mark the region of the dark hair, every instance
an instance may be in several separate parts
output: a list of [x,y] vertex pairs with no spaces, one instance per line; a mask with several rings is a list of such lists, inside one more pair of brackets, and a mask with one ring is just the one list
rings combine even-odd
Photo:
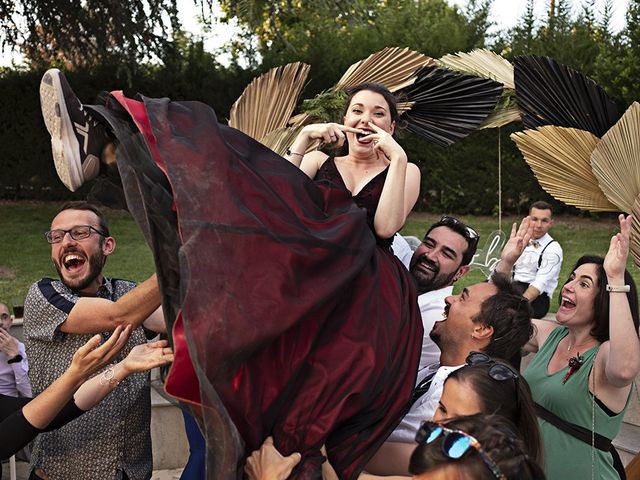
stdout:
[[[503,475],[509,480],[544,480],[545,476],[543,471],[539,464],[529,455],[523,440],[518,436],[512,423],[504,417],[499,415],[484,415],[480,414],[453,419],[446,422],[446,428],[462,431],[476,438],[485,452],[498,467]],[[456,469],[466,478],[471,478],[475,480],[495,480],[493,473],[484,463],[474,448],[470,448],[460,459],[451,459],[444,454],[442,447],[442,440],[444,436],[442,434],[431,443],[418,445],[410,457],[409,472],[413,475],[420,475],[448,464],[455,465]]]
[[[609,340],[609,308],[610,294],[606,291],[607,277],[603,266],[604,260],[601,256],[585,255],[578,259],[572,271],[572,274],[580,266],[586,264],[595,264],[597,275],[596,283],[598,291],[595,297],[593,306],[594,316],[594,324],[591,330],[590,334],[601,342]],[[630,273],[625,269],[624,276],[625,284],[630,286],[630,290],[627,294],[631,313],[636,332],[638,334],[639,322],[638,299],[637,289],[634,281]],[[560,294],[558,301],[561,303],[562,299]],[[569,278],[563,285],[569,282]]]
[[516,355],[532,336],[534,331],[531,320],[532,310],[528,300],[522,296],[507,276],[495,271],[491,278],[492,283],[496,286],[498,292],[485,300],[482,304],[479,314],[472,318],[473,322],[493,327],[493,334],[490,342],[483,350],[487,355],[504,359],[509,359]]
[[464,238],[467,244],[467,248],[463,254],[461,262],[461,265],[466,265],[470,264],[476,252],[479,239],[479,235],[473,229],[472,231],[477,235],[473,239],[469,232],[470,227],[454,217],[445,215],[438,221],[430,226],[425,235],[425,239],[433,229],[444,226],[450,229]]
[[95,214],[98,218],[100,229],[106,236],[110,236],[109,231],[108,223],[106,218],[103,212],[95,205],[91,203],[84,201],[69,201],[65,203],[58,209],[57,214],[58,214],[66,210],[78,210],[89,211]]
[[371,91],[379,94],[383,96],[389,107],[390,116],[392,121],[397,121],[399,116],[397,106],[398,100],[388,88],[379,83],[367,82],[368,83],[363,83],[350,88],[345,89],[347,96],[344,109],[343,116],[346,116],[346,114],[353,98],[359,91]]
[[[446,380],[454,379],[469,386],[476,394],[481,403],[481,413],[499,415],[505,417],[514,424],[521,439],[525,441],[529,454],[538,464],[542,466],[542,444],[534,404],[529,386],[525,379],[521,376],[515,379],[495,380],[489,375],[489,370],[494,364],[494,362],[474,365],[467,365],[452,372]],[[495,363],[502,363],[494,358]]]
[[541,210],[550,210],[551,214],[553,214],[553,210],[552,205],[547,202],[543,201],[537,201],[533,203],[532,203],[529,209],[529,212],[534,208]]

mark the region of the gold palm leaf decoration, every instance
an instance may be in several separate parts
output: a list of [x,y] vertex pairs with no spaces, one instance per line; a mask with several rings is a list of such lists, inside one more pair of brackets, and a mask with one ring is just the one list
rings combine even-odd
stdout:
[[635,200],[633,205],[632,212],[633,217],[630,244],[630,250],[634,259],[636,266],[640,267],[640,195],[638,195]]
[[480,129],[496,128],[515,122],[521,121],[520,111],[517,105],[515,104],[504,108],[496,107],[496,110],[480,125]]
[[442,66],[454,70],[469,74],[491,79],[502,83],[504,87],[513,90],[515,89],[514,76],[514,69],[511,63],[499,55],[486,49],[476,49],[469,52],[459,52],[455,54],[449,54],[442,57],[436,61]]
[[435,64],[435,60],[429,57],[406,48],[392,47],[387,47],[350,66],[342,77],[337,83],[333,89],[340,90],[358,85],[365,82],[374,82],[383,84],[392,92],[412,84],[415,80],[415,73],[420,67]]
[[443,56],[436,61],[442,67],[464,73],[494,80],[503,84],[504,88],[502,98],[498,103],[494,112],[480,125],[481,129],[502,127],[507,124],[521,120],[520,113],[515,101],[514,67],[511,63],[499,55],[486,49],[476,49],[469,52],[460,52]]
[[604,134],[591,156],[591,166],[602,190],[608,199],[623,211],[629,213],[632,209],[640,190],[640,103],[634,102],[627,110],[620,120]]
[[598,138],[589,132],[572,128],[549,126],[543,126],[538,128],[515,133],[511,135],[540,184],[549,194],[561,201],[579,208],[595,211],[618,211],[618,208],[607,199],[598,186],[598,181],[591,170],[590,157],[598,142]]
[[271,69],[262,75],[254,79],[245,89],[242,94],[233,105],[230,112],[229,125],[260,141],[269,133],[286,126],[294,110],[310,69],[309,65],[297,62],[283,66]]

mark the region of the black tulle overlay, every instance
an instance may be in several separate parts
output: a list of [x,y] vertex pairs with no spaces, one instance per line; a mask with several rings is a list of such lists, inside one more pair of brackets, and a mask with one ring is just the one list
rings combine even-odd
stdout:
[[142,98],[143,103],[114,92],[110,106],[94,109],[110,124],[118,141],[118,164],[128,204],[153,249],[176,357],[165,386],[168,392],[202,410],[208,448],[207,465],[209,479],[240,477],[244,456],[260,446],[266,436],[273,434],[276,446],[285,456],[297,450],[304,456],[291,478],[321,478],[321,446],[325,444],[332,464],[341,478],[354,478],[404,414],[414,384],[422,337],[422,325],[410,276],[388,248],[388,242],[376,238],[366,220],[375,212],[386,173],[375,177],[355,199],[333,173],[322,170],[316,183],[280,156],[238,131],[218,124],[214,113],[206,104]]

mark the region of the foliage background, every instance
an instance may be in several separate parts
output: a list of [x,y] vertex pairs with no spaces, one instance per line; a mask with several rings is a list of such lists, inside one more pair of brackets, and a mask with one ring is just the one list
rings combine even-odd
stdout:
[[[147,0],[155,12],[146,23],[123,22],[119,34],[99,29],[88,42],[55,41],[62,33],[54,23],[55,15],[41,13],[45,0],[27,2],[15,2],[0,8],[0,41],[20,46],[30,62],[22,68],[0,69],[0,173],[0,199],[27,199],[56,200],[87,196],[86,188],[72,195],[58,181],[52,162],[48,136],[41,119],[37,90],[44,69],[54,65],[63,68],[82,102],[91,104],[101,89],[124,89],[130,93],[141,92],[148,96],[204,101],[215,109],[221,122],[226,120],[230,106],[253,77],[272,67],[299,60],[311,65],[311,74],[301,98],[310,98],[333,85],[349,65],[386,46],[408,47],[436,58],[446,54],[480,47],[489,48],[511,60],[517,55],[532,54],[548,55],[593,77],[623,109],[640,95],[640,0],[630,0],[624,30],[613,34],[610,28],[610,2],[598,16],[593,1],[555,0],[555,9],[542,19],[533,16],[533,0],[515,28],[490,35],[489,0],[471,0],[463,11],[443,0],[253,0],[223,0],[219,2],[227,19],[236,18],[244,30],[225,48],[234,58],[228,67],[216,62],[216,52],[206,53],[201,42],[182,33],[174,16],[175,0]],[[533,199],[552,200],[558,212],[577,212],[554,201],[544,193],[508,135],[522,126],[513,125],[497,130],[479,131],[451,148],[437,147],[407,133],[400,138],[411,160],[420,166],[423,176],[419,210],[493,215],[498,207],[498,157],[502,165],[502,207],[505,212],[522,214]],[[92,27],[94,2],[85,2],[74,9],[64,9],[58,15],[76,16],[78,32],[71,32],[80,40]],[[19,8],[24,3],[30,5],[31,24],[21,38],[9,27],[7,7]],[[117,19],[127,14],[136,19],[138,6],[103,0],[101,14]],[[199,0],[204,14],[212,8],[208,0]],[[153,31],[155,35],[144,35],[144,29]]]

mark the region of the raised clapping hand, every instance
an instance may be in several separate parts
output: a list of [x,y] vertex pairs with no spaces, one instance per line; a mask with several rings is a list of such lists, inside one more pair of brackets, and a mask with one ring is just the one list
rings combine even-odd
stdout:
[[146,371],[156,367],[173,362],[174,357],[173,353],[166,340],[162,340],[154,342],[136,345],[122,362],[123,367],[127,373],[140,372]]
[[10,333],[1,328],[0,329],[0,351],[6,354],[7,358],[12,358],[19,354],[18,346],[18,342]]
[[513,265],[518,259],[528,244],[531,238],[533,230],[533,225],[530,220],[529,215],[522,220],[519,228],[517,227],[517,223],[513,223],[510,236],[501,253],[498,271],[504,273],[510,272]]
[[301,455],[296,452],[289,456],[285,457],[275,448],[272,437],[268,437],[264,442],[260,449],[253,452],[247,459],[245,467],[245,472],[250,480],[284,480],[289,477],[293,469],[301,461]]
[[631,215],[626,217],[622,214],[619,215],[620,232],[615,235],[611,238],[610,245],[604,261],[603,267],[607,275],[608,280],[615,285],[620,285],[624,284],[624,274],[629,250],[629,246],[632,222],[633,220]]
[[100,334],[95,335],[75,352],[69,371],[74,372],[82,378],[85,378],[106,365],[117,355],[127,342],[132,330],[132,326],[128,325],[126,327],[118,326],[113,332],[109,339],[101,345],[102,337]]

